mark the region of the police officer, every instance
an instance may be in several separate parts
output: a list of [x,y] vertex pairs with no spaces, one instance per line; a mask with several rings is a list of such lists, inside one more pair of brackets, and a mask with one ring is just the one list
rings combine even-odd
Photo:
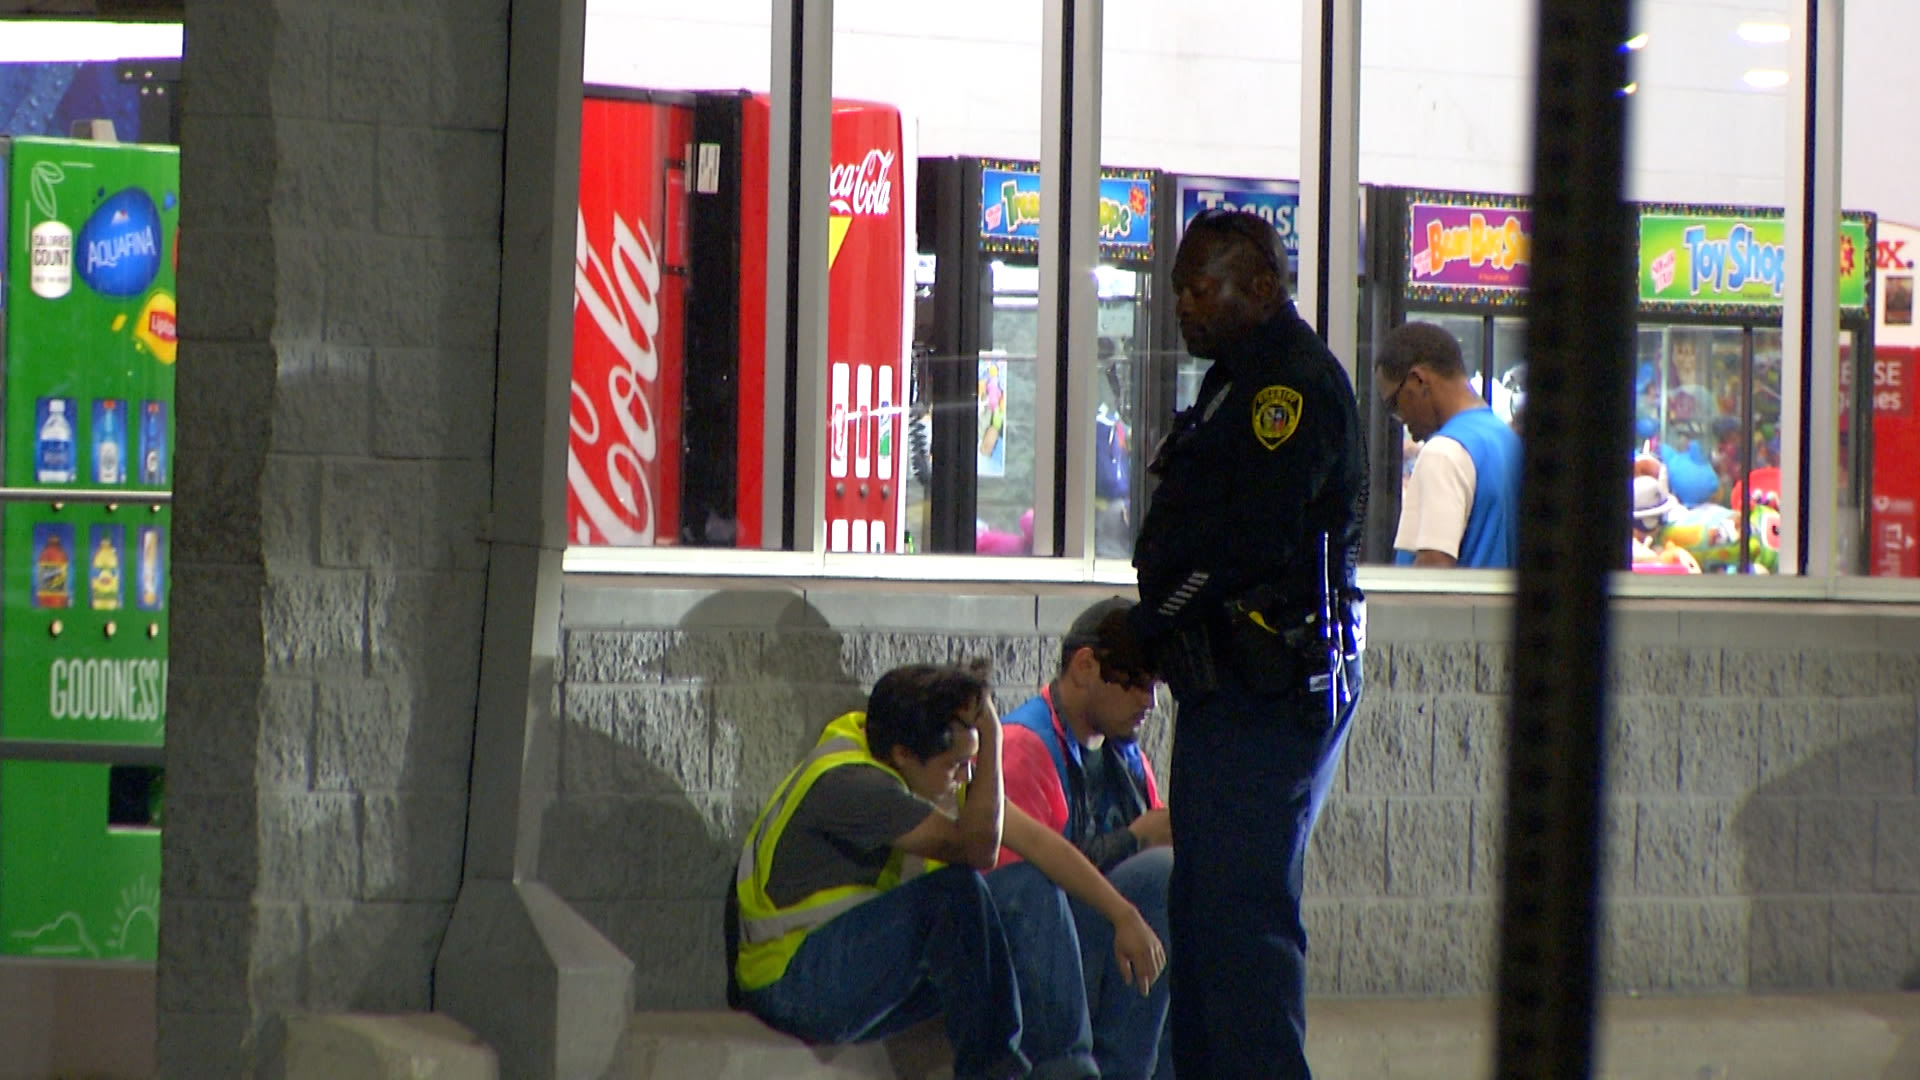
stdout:
[[1300,912],[1303,854],[1339,759],[1359,690],[1364,611],[1353,578],[1365,502],[1365,450],[1351,382],[1335,357],[1295,310],[1285,287],[1285,252],[1273,228],[1252,213],[1209,211],[1189,224],[1172,272],[1177,314],[1189,353],[1213,361],[1193,406],[1179,414],[1151,467],[1159,480],[1134,550],[1141,600],[1132,613],[1136,632],[1150,645],[1179,706],[1172,764],[1172,830],[1176,851],[1170,900],[1172,1028],[1176,1074],[1211,1080],[1303,1080],[1310,1076],[1304,1053],[1305,935]]

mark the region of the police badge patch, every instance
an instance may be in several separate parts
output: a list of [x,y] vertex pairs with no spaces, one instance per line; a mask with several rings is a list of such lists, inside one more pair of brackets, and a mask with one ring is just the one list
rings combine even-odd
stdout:
[[1274,385],[1260,390],[1254,398],[1252,410],[1252,428],[1257,439],[1267,450],[1273,450],[1286,442],[1295,433],[1301,414],[1303,399],[1300,393],[1288,386]]

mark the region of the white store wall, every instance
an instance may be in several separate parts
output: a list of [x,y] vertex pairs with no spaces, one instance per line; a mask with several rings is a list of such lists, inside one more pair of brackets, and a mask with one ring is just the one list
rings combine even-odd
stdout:
[[[1295,177],[1298,168],[1301,0],[1107,0],[1103,159],[1109,164],[1159,167],[1183,172]],[[1534,0],[1366,0],[1362,8],[1361,181],[1515,193],[1528,187]],[[1792,89],[1754,90],[1741,77],[1755,67],[1797,71],[1798,43],[1749,45],[1735,34],[1741,22],[1790,22],[1798,5],[1789,0],[1645,0],[1636,24],[1650,39],[1633,60],[1631,198],[1645,200],[1780,205],[1785,199],[1787,109]],[[916,123],[923,155],[1039,156],[1041,6],[1031,0],[983,0],[951,6],[876,0],[837,0],[835,93],[898,104]],[[586,77],[591,82],[679,89],[766,88],[770,48],[768,0],[711,0],[695,13],[665,0],[589,0]],[[1850,0],[1846,14],[1844,205],[1920,221],[1920,139],[1908,134],[1920,80],[1908,60],[1920,39],[1920,4],[1912,0]]]

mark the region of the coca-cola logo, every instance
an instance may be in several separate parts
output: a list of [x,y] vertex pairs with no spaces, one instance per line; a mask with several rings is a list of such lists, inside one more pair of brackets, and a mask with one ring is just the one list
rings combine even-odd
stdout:
[[830,175],[830,207],[838,214],[884,216],[890,213],[892,188],[891,171],[895,158],[894,152],[875,149],[868,152],[859,164],[834,165]]
[[[655,344],[660,325],[659,293],[661,267],[657,249],[641,221],[629,222],[612,213],[610,250],[605,258],[590,243],[584,212],[577,216],[575,310],[583,309],[619,360],[606,368],[605,386],[582,386],[578,364],[571,388],[569,483],[584,516],[576,540],[589,543],[594,530],[613,545],[649,545],[655,542],[657,510],[651,479],[659,457],[658,432],[651,399],[657,392],[659,365]],[[582,453],[603,455],[605,487],[582,463]],[[603,421],[602,405],[611,415]]]

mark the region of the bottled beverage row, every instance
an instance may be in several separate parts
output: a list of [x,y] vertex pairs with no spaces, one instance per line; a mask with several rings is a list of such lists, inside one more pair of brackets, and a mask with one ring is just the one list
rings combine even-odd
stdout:
[[110,487],[132,484],[159,488],[167,485],[167,402],[156,400],[138,402],[137,440],[129,469],[129,400],[114,398],[94,398],[85,412],[78,412],[76,398],[43,396],[36,401],[33,478],[37,484],[87,484]]

